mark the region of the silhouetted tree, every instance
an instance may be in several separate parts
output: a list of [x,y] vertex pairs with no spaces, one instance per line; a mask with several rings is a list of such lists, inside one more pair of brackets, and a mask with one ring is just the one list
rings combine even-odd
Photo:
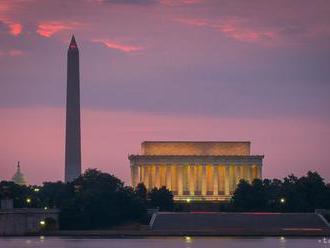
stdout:
[[316,172],[312,172],[308,171],[307,175],[299,178],[293,175],[284,178],[283,181],[276,179],[272,180],[266,179],[262,181],[257,179],[253,181],[252,185],[248,184],[247,182],[241,181],[233,195],[232,202],[232,206],[234,210],[245,211],[271,211],[294,212],[308,212],[313,211],[318,208],[330,208],[330,188],[324,183],[324,179]]
[[39,193],[39,197],[43,205],[43,207],[52,208],[61,208],[62,206],[63,201],[68,198],[73,197],[73,193],[70,194],[70,190],[67,190],[68,186],[68,185],[62,182],[58,181],[59,182],[45,182],[43,183],[43,187],[41,187]]
[[153,208],[159,208],[160,211],[169,211],[173,210],[174,206],[174,203],[173,196],[172,192],[168,190],[164,185],[163,187],[159,188],[160,189],[154,188],[149,192],[148,197],[150,201],[150,206]]
[[138,197],[140,197],[145,203],[147,200],[147,190],[144,184],[143,183],[139,183],[136,187],[135,190]]
[[[0,199],[5,198],[13,199],[14,207],[17,208],[38,207],[38,202],[34,196],[34,192],[32,187],[18,185],[11,181],[1,181],[0,184]],[[29,201],[26,200],[29,199]]]
[[89,169],[81,176],[72,182],[68,184],[66,195],[71,197],[64,200],[61,207],[60,220],[61,227],[67,229],[82,229],[105,228],[128,221],[136,220],[142,216],[145,210],[145,207],[142,201],[131,187],[125,187],[122,181],[112,175],[93,169]]

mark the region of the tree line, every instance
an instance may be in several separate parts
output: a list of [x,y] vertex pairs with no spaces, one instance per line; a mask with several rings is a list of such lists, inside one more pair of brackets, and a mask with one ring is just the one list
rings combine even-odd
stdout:
[[161,210],[172,210],[174,205],[172,193],[164,187],[159,189],[155,188],[148,193],[143,183],[134,189],[125,185],[122,181],[114,176],[95,169],[88,169],[85,173],[73,181],[68,183],[58,182],[46,182],[41,186],[21,186],[9,181],[4,181],[0,182],[0,198],[8,198],[13,199],[15,208],[43,208],[45,209],[56,208],[60,209],[59,222],[61,229],[102,229],[129,222],[146,222],[147,218],[146,213],[148,208],[158,208]]
[[[148,192],[143,183],[134,188],[127,186],[119,179],[114,176],[95,169],[89,169],[82,175],[70,183],[56,182],[46,182],[41,186],[20,186],[12,182],[6,181],[0,182],[0,198],[9,198],[14,200],[14,206],[18,208],[26,207],[37,208],[60,208],[59,224],[62,229],[103,229],[125,223],[133,222],[148,223],[147,209],[154,208],[164,211],[179,211],[173,200],[173,194],[165,187],[155,188]],[[219,203],[219,211],[256,211],[289,212],[310,212],[320,208],[325,209],[330,209],[330,185],[325,184],[324,179],[316,172],[310,172],[299,178],[293,175],[286,177],[282,180],[274,179],[254,180],[251,184],[241,179],[229,203]]]

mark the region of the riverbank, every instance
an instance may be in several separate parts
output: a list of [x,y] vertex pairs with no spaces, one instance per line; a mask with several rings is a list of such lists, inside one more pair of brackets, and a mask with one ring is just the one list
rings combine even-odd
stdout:
[[166,237],[195,236],[211,237],[230,236],[252,236],[267,237],[271,236],[318,237],[330,237],[330,225],[322,215],[314,213],[282,213],[248,212],[235,213],[213,212],[159,212],[152,215],[149,225],[143,225],[136,223],[129,223],[106,230],[56,230],[48,231],[41,229],[41,231],[20,233],[8,233],[2,236],[47,236],[70,237],[95,237],[114,238],[137,237]]
[[62,231],[42,232],[37,235],[51,236],[74,237],[107,237],[114,238],[137,237],[178,237],[182,236],[201,237],[208,237],[231,236],[241,236],[239,237],[248,236],[263,236],[267,237],[272,236],[300,237],[330,237],[330,229],[310,229],[306,228],[296,229],[285,229],[281,230],[273,229],[248,229],[238,228],[234,229],[224,228],[225,229],[210,230],[196,231],[188,230],[184,231],[170,230],[165,231],[145,230],[88,230]]

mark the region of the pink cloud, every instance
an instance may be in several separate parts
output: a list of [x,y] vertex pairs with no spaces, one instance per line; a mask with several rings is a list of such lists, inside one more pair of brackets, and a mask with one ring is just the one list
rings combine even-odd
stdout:
[[41,36],[46,37],[48,38],[61,31],[66,30],[71,30],[76,28],[81,25],[75,22],[64,22],[52,21],[50,22],[45,22],[39,23],[38,27],[36,32]]
[[8,25],[10,30],[10,34],[14,35],[15,36],[19,36],[17,35],[21,34],[23,27],[20,23],[9,23]]
[[233,23],[226,23],[222,24],[219,24],[214,26],[214,28],[218,29],[218,30],[226,35],[226,36],[240,41],[257,42],[269,41],[275,38],[275,33],[270,31],[258,31],[245,27],[243,27]]
[[9,33],[14,36],[18,36],[22,32],[23,28],[22,24],[16,21],[12,20],[12,19],[9,13],[11,12],[9,11],[13,11],[13,7],[12,2],[8,1],[4,1],[0,3],[0,21],[7,25],[9,30]]
[[24,52],[20,50],[16,49],[12,49],[8,50],[0,50],[0,56],[8,56],[13,57],[20,56],[24,55]]
[[93,42],[97,42],[102,43],[107,47],[113,49],[118,50],[122,52],[129,53],[136,52],[142,50],[142,47],[133,45],[130,45],[124,44],[120,42],[109,39],[94,39]]
[[199,27],[205,27],[210,28],[222,33],[227,37],[240,41],[245,42],[250,42],[263,43],[268,44],[278,37],[276,31],[269,31],[259,30],[262,28],[254,28],[244,24],[243,22],[238,20],[235,18],[225,20],[217,21],[211,21],[206,19],[188,18],[178,18],[175,20],[184,23],[188,25]]

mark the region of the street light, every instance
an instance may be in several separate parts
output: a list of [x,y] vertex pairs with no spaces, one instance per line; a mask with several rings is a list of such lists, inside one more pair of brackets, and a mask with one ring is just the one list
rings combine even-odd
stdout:
[[26,201],[26,203],[30,204],[31,203],[31,199],[29,198],[27,198]]
[[280,201],[280,203],[284,204],[286,201],[286,199],[285,198],[281,198]]

